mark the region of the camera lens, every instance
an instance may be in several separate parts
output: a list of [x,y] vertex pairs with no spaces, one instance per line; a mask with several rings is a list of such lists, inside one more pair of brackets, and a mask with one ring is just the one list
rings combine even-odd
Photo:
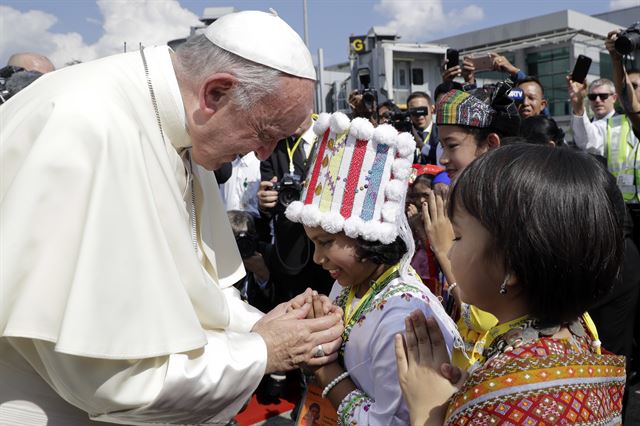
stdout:
[[280,204],[284,207],[286,207],[292,203],[300,198],[300,191],[296,188],[290,187],[282,189],[279,193],[278,200]]
[[255,238],[246,234],[242,233],[236,237],[236,242],[242,259],[246,259],[254,255],[257,249],[257,242]]
[[630,32],[625,32],[619,35],[615,42],[615,48],[617,52],[623,55],[629,54],[635,50],[640,49],[640,33],[634,32],[628,31]]

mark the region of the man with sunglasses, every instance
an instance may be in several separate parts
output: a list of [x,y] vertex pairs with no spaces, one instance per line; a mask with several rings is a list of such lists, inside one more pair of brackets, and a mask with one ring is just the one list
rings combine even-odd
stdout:
[[416,142],[416,151],[414,159],[414,163],[421,164],[431,164],[438,165],[439,151],[438,147],[439,143],[438,133],[435,124],[432,119],[432,114],[434,109],[431,97],[425,92],[417,91],[410,94],[407,100],[407,106],[413,126],[412,133]]
[[[567,75],[568,92],[572,107],[571,127],[574,135],[574,141],[579,148],[600,155],[604,155],[604,146],[608,119],[615,114],[614,105],[617,99],[614,83],[610,79],[603,78],[596,80],[589,85],[588,96],[586,83],[572,81],[572,75]],[[583,101],[586,94],[589,100],[589,104],[594,116],[590,120],[585,110]]]

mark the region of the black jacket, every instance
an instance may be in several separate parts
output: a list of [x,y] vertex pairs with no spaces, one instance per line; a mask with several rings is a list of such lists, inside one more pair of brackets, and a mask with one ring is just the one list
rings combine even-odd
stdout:
[[[314,245],[307,237],[301,224],[291,222],[277,208],[270,212],[261,212],[263,218],[273,222],[274,242],[273,253],[269,261],[269,265],[276,288],[276,299],[280,302],[285,301],[300,293],[309,287],[323,294],[328,294],[331,288],[332,280],[327,272],[313,262]],[[261,162],[261,181],[269,181],[275,175],[279,182],[285,174],[289,172],[289,160],[286,139],[279,142],[272,154],[268,159]],[[302,141],[293,154],[294,172],[304,180],[308,169],[308,162],[305,157]],[[296,141],[289,137],[289,143],[292,148]]]

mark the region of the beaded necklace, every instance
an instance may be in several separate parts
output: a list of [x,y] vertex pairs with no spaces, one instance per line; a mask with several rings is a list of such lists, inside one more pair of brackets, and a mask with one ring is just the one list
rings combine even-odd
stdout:
[[[523,316],[510,321],[496,326],[488,331],[478,365],[482,364],[497,354],[512,350],[517,347],[542,337],[551,337],[560,331],[563,326],[543,326],[536,320],[528,316]],[[587,312],[579,318],[566,324],[565,325],[573,336],[580,338],[584,338],[590,335],[591,345],[595,353],[600,354],[600,342],[598,338],[597,330]]]

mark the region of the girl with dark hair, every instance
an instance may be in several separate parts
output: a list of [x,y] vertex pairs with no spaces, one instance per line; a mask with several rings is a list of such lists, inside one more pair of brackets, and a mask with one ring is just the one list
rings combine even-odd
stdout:
[[463,299],[496,316],[498,324],[490,330],[482,351],[482,356],[466,377],[448,363],[438,328],[420,312],[414,312],[407,318],[405,343],[399,334],[396,340],[399,379],[410,410],[413,425],[462,425],[483,423],[500,424],[619,424],[625,378],[625,358],[608,353],[600,347],[593,325],[581,315],[610,289],[619,272],[622,258],[622,217],[618,212],[622,200],[614,178],[594,158],[582,153],[520,143],[488,152],[464,169],[452,187],[448,209],[454,227],[455,241],[449,255]]
[[[415,145],[411,134],[397,132],[391,125],[383,124],[374,129],[367,120],[357,118],[350,122],[344,114],[321,115],[314,129],[320,137],[300,201],[291,204],[285,212],[291,221],[303,223],[306,233],[315,246],[314,261],[325,269],[335,281],[329,297],[343,310],[345,329],[339,359],[315,370],[315,377],[324,389],[322,394],[330,400],[337,411],[340,424],[405,425],[409,422],[409,411],[403,399],[397,377],[393,343],[394,336],[404,328],[404,317],[416,309],[435,318],[444,336],[443,350],[449,355],[455,343],[461,344],[455,325],[445,312],[440,302],[422,283],[409,263],[415,249],[404,211],[407,186]],[[323,308],[314,304],[311,316],[324,315]],[[318,346],[317,356],[324,355],[324,347]]]

